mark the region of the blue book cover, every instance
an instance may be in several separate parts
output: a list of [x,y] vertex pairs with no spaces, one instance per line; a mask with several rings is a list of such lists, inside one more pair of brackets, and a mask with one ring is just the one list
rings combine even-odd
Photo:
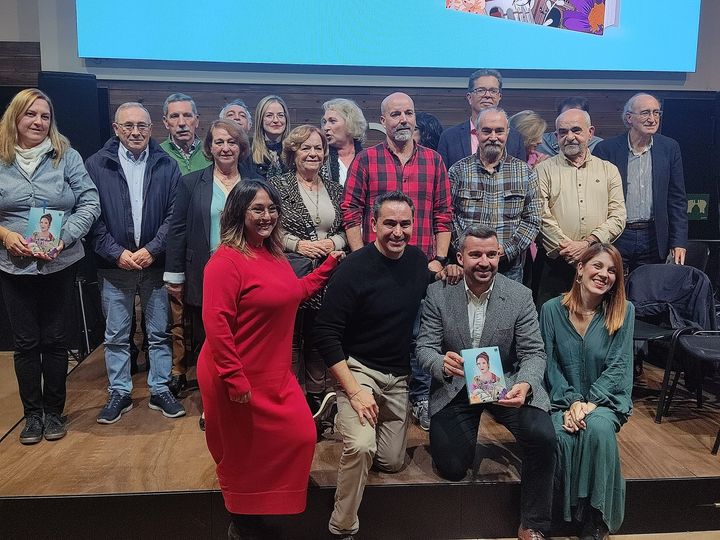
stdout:
[[466,349],[461,351],[469,400],[470,404],[478,404],[494,402],[504,398],[508,391],[504,375],[498,347],[484,347],[480,348]]

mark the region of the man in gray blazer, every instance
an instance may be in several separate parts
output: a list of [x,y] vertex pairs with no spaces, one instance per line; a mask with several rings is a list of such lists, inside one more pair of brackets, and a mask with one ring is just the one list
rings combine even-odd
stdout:
[[[460,237],[458,259],[464,271],[464,285],[450,286],[440,283],[430,285],[427,292],[417,344],[417,354],[420,365],[432,375],[429,411],[431,416],[430,445],[434,463],[440,475],[452,481],[462,480],[473,463],[481,414],[486,409],[514,435],[523,453],[521,492],[521,521],[517,537],[523,540],[538,538],[549,532],[556,443],[553,427],[548,414],[549,398],[543,386],[546,359],[537,316],[530,290],[518,283],[498,274],[499,246],[496,231],[486,226],[474,226],[465,230]],[[496,403],[471,406],[467,395],[461,350],[488,346],[498,346],[508,389],[506,397]]]

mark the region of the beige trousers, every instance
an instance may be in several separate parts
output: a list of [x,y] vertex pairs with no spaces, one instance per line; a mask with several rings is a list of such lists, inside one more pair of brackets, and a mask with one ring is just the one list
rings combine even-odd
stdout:
[[369,369],[353,358],[348,358],[348,366],[359,384],[371,390],[379,409],[378,422],[374,428],[367,422],[363,426],[347,395],[339,390],[337,397],[338,412],[335,424],[343,438],[343,451],[339,465],[334,507],[329,524],[330,532],[336,534],[355,534],[359,528],[358,510],[361,502],[369,470],[372,465],[384,472],[396,472],[403,468],[407,441],[407,429],[409,422],[409,409],[408,376],[396,376]]

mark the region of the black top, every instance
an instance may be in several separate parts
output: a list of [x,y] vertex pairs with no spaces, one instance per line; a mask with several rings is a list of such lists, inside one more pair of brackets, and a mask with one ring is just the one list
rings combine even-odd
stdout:
[[429,282],[434,279],[427,267],[428,261],[423,252],[414,246],[407,246],[401,258],[396,260],[384,257],[372,243],[351,254],[341,263],[329,282],[321,308],[315,322],[315,344],[328,367],[352,356],[367,367],[381,372],[396,375],[406,375],[410,373],[410,344],[413,325]]

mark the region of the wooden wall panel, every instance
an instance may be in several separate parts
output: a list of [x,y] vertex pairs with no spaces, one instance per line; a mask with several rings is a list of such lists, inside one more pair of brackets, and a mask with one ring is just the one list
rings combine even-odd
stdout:
[[[184,92],[195,98],[201,117],[200,135],[204,135],[204,128],[226,102],[238,97],[243,99],[252,109],[263,96],[274,93],[282,96],[288,104],[292,126],[304,123],[319,124],[323,102],[334,97],[347,97],[355,100],[363,110],[368,122],[379,122],[379,105],[385,96],[396,90],[406,91],[415,101],[416,110],[429,112],[436,115],[446,128],[469,118],[464,88],[413,88],[409,89],[365,86],[269,85],[118,81],[99,81],[100,85],[107,87],[111,112],[124,101],[142,101],[150,112],[155,124],[154,136],[159,140],[167,135],[161,122],[163,101],[171,92]],[[525,109],[533,109],[546,119],[549,126],[554,126],[556,103],[564,97],[581,94],[590,99],[592,119],[598,135],[605,138],[622,132],[621,110],[625,102],[634,92],[609,90],[551,90],[505,89],[502,104],[510,114]],[[713,94],[708,92],[666,92],[658,93],[659,97],[682,97],[686,99],[713,99]],[[368,144],[382,140],[382,133],[376,132],[368,135]]]
[[41,68],[40,57],[40,42],[6,42],[0,41],[0,86],[17,86],[36,87],[38,79],[38,74]]

